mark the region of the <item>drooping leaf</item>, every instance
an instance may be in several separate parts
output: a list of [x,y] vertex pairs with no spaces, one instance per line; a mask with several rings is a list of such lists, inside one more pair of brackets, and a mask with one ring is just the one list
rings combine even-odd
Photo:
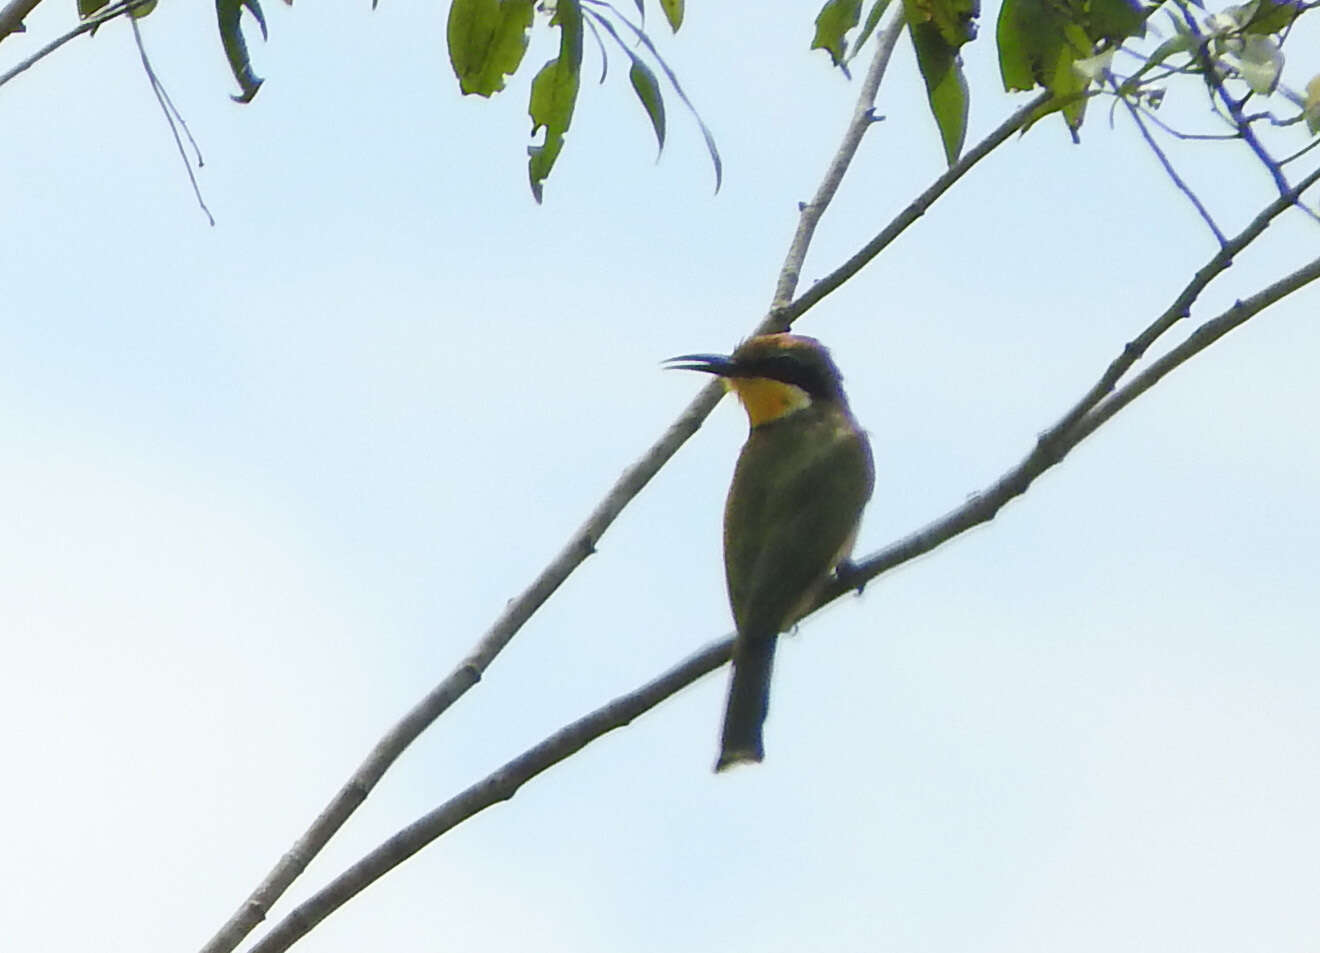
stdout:
[[231,96],[236,102],[247,103],[256,95],[263,81],[253,72],[245,40],[240,27],[241,12],[245,7],[258,23],[264,40],[267,36],[265,19],[258,0],[216,0],[217,23],[223,47],[232,72],[241,89],[241,95]]
[[[997,24],[997,40],[1001,74],[1006,90],[1029,90],[1039,85],[1053,93],[1052,98],[1033,117],[1028,126],[1047,114],[1061,110],[1074,139],[1084,117],[1087,87],[1095,77],[1095,71],[1086,69],[1103,40],[1111,47],[1131,36],[1144,35],[1145,21],[1150,11],[1137,5],[1137,0],[1005,0]],[[1161,46],[1152,57],[1162,59],[1179,51],[1179,44],[1171,42]]]
[[1116,44],[1130,37],[1139,37],[1145,35],[1145,22],[1147,14],[1136,0],[1090,0],[1084,6],[1084,15],[1081,24],[1092,42],[1104,39]]
[[683,22],[685,10],[685,0],[660,0],[660,6],[673,32],[677,32]]
[[631,84],[650,120],[658,142],[658,149],[663,150],[666,126],[664,103],[658,82],[653,72],[638,58],[634,55],[629,74]]
[[577,0],[559,0],[552,23],[560,27],[560,51],[558,56],[544,65],[532,82],[529,105],[533,137],[543,128],[546,135],[542,145],[529,147],[529,180],[535,201],[541,203],[543,183],[550,173],[563,146],[565,134],[570,125],[579,87],[582,52],[582,14]]
[[129,12],[130,16],[136,19],[144,18],[156,9],[158,0],[148,0],[150,1],[134,7]]
[[834,66],[843,66],[848,45],[845,35],[859,23],[861,8],[861,0],[827,0],[815,19],[815,33],[809,49],[825,49],[830,56]]
[[528,44],[527,33],[531,26],[533,17],[533,0],[452,0],[447,25],[447,39],[450,61],[464,94],[474,94],[488,97],[504,88],[506,76],[512,75],[518,69]]
[[110,0],[77,0],[77,11],[80,18],[85,19],[89,17],[107,5]]
[[1299,16],[1307,5],[1300,0],[1257,0],[1247,5],[1242,23],[1243,32],[1258,34],[1271,34],[1280,32],[1289,26]]
[[[1005,0],[997,23],[997,40],[1002,78],[1007,90],[1029,90],[1038,85],[1047,87],[1055,73],[1061,52],[1072,46],[1077,37],[1077,28],[1064,5],[1048,0]],[[1076,59],[1091,55],[1090,45],[1083,32],[1080,46],[1071,50]]]
[[[682,87],[675,73],[669,66],[645,32],[626,19],[620,19],[655,60],[684,105],[697,123],[704,140],[714,168],[717,193],[722,183],[722,160],[713,136]],[[618,39],[617,35],[611,27],[607,29]],[[604,26],[608,21],[600,20]]]
[[859,50],[863,47],[878,25],[879,21],[888,7],[890,0],[874,0],[863,24],[861,31],[851,45],[851,50],[845,63],[850,63],[857,55]]
[[959,157],[965,140],[969,107],[969,95],[968,86],[959,61],[955,58],[935,87],[928,90],[928,100],[939,129],[946,159],[949,165],[953,165]]
[[1314,135],[1320,132],[1320,75],[1316,75],[1307,84],[1303,107],[1308,129]]
[[1058,102],[1068,127],[1075,142],[1083,121],[1087,100],[1083,94],[1090,81],[1075,69],[1076,59],[1066,47],[1060,53],[1054,76],[1048,87],[1054,93],[1054,101]]
[[1241,76],[1255,93],[1270,94],[1277,85],[1284,63],[1284,57],[1282,51],[1274,37],[1266,35],[1250,35],[1243,38],[1241,47],[1237,50],[1237,58]]
[[920,22],[934,26],[943,42],[956,52],[963,44],[974,39],[976,35],[976,18],[979,14],[979,0],[905,0],[904,6],[909,25]]
[[904,10],[909,32],[917,55],[918,65],[926,85],[929,104],[939,130],[947,161],[951,165],[958,159],[965,138],[968,109],[968,88],[962,72],[959,53],[960,47],[975,37],[975,18],[980,10],[976,0],[904,0]]

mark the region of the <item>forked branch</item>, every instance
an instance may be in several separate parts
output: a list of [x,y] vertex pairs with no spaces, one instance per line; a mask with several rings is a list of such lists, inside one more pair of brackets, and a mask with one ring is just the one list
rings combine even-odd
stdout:
[[[563,728],[401,830],[359,860],[283,919],[269,934],[251,948],[250,953],[281,953],[359,892],[454,827],[491,806],[512,797],[523,784],[614,729],[622,727],[704,675],[723,666],[732,655],[732,634],[698,651],[642,687],[617,698]],[[1157,361],[1068,430],[1066,438],[1042,458],[1034,454],[969,502],[936,522],[855,565],[847,575],[837,579],[817,605],[817,609],[881,573],[930,550],[978,524],[992,519],[1005,503],[1024,492],[1034,478],[1057,463],[1082,440],[1173,369],[1272,304],[1320,277],[1320,257],[1200,326],[1188,339]]]

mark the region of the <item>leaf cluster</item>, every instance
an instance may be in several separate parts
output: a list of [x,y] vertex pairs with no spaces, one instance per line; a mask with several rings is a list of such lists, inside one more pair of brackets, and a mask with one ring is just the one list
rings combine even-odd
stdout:
[[[672,69],[667,65],[644,28],[645,6],[643,0],[635,0],[640,24],[604,0],[556,0],[534,7],[531,0],[452,0],[446,35],[450,61],[463,94],[490,97],[506,88],[506,81],[521,68],[538,11],[543,14],[548,28],[559,32],[558,54],[539,69],[531,81],[528,110],[532,123],[531,136],[543,138],[529,147],[528,176],[533,195],[540,203],[544,185],[562,151],[580,91],[584,35],[593,36],[602,63],[601,83],[608,77],[609,56],[606,41],[628,58],[628,81],[662,149],[666,138],[666,105],[658,71],[696,120],[706,142],[716,172],[717,188],[723,170],[711,133],[697,115]],[[675,32],[682,26],[685,10],[683,0],[658,0],[669,30]]]
[[[1044,90],[1050,95],[1031,121],[1058,111],[1076,140],[1090,99],[1101,94],[1119,95],[1148,109],[1158,105],[1164,89],[1153,85],[1174,76],[1197,75],[1210,84],[1242,80],[1249,94],[1269,94],[1279,89],[1283,42],[1299,16],[1317,5],[1299,0],[1255,0],[1208,15],[1198,0],[1171,0],[1148,4],[1137,0],[1004,0],[996,23],[995,42],[1002,83],[1006,91]],[[903,14],[947,160],[951,165],[959,158],[966,132],[970,93],[961,62],[964,48],[977,38],[978,0],[903,0]],[[863,19],[863,0],[825,0],[816,19],[811,48],[826,50],[834,66],[844,70],[873,33],[890,0],[873,0]],[[1276,126],[1304,121],[1313,136],[1320,130],[1320,76],[1301,93],[1282,90],[1300,112],[1289,118],[1269,117]],[[1130,45],[1148,36],[1148,21],[1163,9],[1172,24],[1174,37],[1145,52]],[[1119,50],[1133,57],[1139,65],[1126,77],[1113,76],[1112,57]]]

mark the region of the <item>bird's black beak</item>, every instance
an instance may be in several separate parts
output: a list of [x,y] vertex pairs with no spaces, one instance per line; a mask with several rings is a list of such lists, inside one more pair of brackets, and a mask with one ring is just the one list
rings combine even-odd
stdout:
[[735,376],[737,372],[735,362],[728,355],[708,354],[689,354],[673,357],[663,362],[667,369],[691,370],[709,373],[723,377]]

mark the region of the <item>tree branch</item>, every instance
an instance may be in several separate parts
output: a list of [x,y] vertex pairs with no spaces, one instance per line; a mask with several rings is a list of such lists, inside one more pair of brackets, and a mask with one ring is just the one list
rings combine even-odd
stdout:
[[[266,913],[360,805],[394,761],[433,722],[479,681],[486,669],[520,629],[561,584],[594,550],[597,542],[616,517],[703,422],[725,392],[717,381],[704,387],[654,445],[624,473],[563,548],[528,587],[509,604],[464,660],[387,732],[313,822],[203,949],[201,953],[230,953],[265,918]],[[855,154],[862,132],[872,124],[870,109],[898,30],[891,25],[892,39],[881,37],[844,139],[816,196],[810,228],[800,224],[783,269],[794,274],[792,281],[781,276],[778,287],[792,291],[796,273],[809,244],[813,228],[837,188],[839,180]],[[761,331],[776,320],[773,312],[761,325]]]
[[[281,953],[359,892],[454,827],[492,805],[511,798],[523,784],[613,730],[622,727],[688,685],[726,663],[731,655],[734,637],[730,635],[706,647],[638,689],[617,698],[563,728],[401,830],[359,860],[285,917],[270,933],[251,948],[250,953]],[[1320,257],[1202,325],[1184,342],[1149,367],[1072,429],[1064,454],[1173,369],[1267,307],[1320,277]],[[966,529],[992,518],[999,509],[1000,486],[1016,486],[1021,480],[1014,469],[970,503],[941,520],[858,564],[846,578],[840,578],[817,604],[816,609],[884,571],[920,555]],[[955,522],[962,528],[945,535],[946,525]],[[1019,493],[1032,481],[1027,479]]]
[[1117,97],[1126,107],[1147,145],[1154,153],[1165,171],[1177,188],[1185,194],[1203,220],[1208,226],[1221,246],[1226,243],[1226,238],[1207,209],[1196,194],[1180,176],[1143,121],[1139,109],[1122,91],[1118,82],[1112,74],[1108,74],[1110,83]]
[[[85,20],[76,27],[52,41],[32,55],[0,75],[0,86],[2,86],[77,36],[93,31],[106,22],[152,2],[152,0],[123,0],[108,7],[95,16]],[[6,13],[11,8],[7,7],[0,14]],[[0,31],[0,39],[3,39],[4,33]]]
[[558,731],[392,836],[287,915],[272,931],[250,948],[249,953],[278,953],[285,950],[360,891],[449,830],[488,807],[511,798],[523,784],[610,731],[623,726],[692,682],[724,665],[730,658],[734,638],[730,637],[712,643],[642,687],[617,698]]
[[862,84],[854,111],[839,148],[831,162],[820,185],[812,199],[801,207],[798,226],[779,276],[771,304],[772,313],[787,306],[792,299],[800,277],[801,268],[818,222],[834,197],[846,171],[853,159],[865,133],[876,120],[873,107],[881,80],[886,70],[895,45],[905,23],[903,7],[899,4],[887,27],[877,38],[877,48]]
[[1037,109],[1049,101],[1051,95],[1048,91],[1040,94],[1013,113],[999,126],[964,154],[961,159],[942,174],[861,249],[836,269],[821,279],[791,304],[772,314],[762,326],[763,331],[785,328],[859,271],[918,219],[953,185],[991,152],[1027,123]]

